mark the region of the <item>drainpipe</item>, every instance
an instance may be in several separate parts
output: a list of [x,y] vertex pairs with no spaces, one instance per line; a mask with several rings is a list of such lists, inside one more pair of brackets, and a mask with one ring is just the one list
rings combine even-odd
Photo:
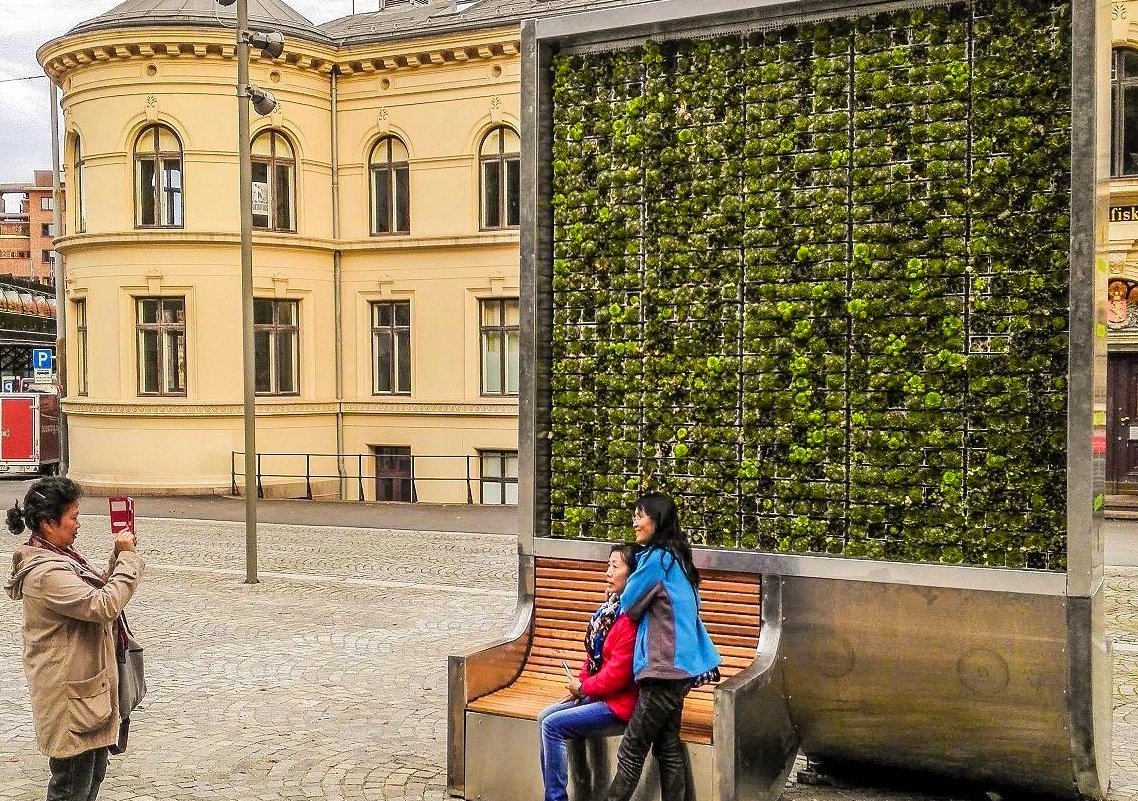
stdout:
[[[53,242],[53,267],[56,303],[56,324],[55,363],[60,393],[59,425],[60,429],[60,456],[59,473],[66,476],[69,460],[67,424],[62,402],[67,393],[66,374],[66,306],[63,256],[55,251]],[[53,190],[53,221],[56,237],[63,236],[62,200],[63,196],[60,178],[59,115],[59,104],[58,87],[52,78],[50,84]]]
[[338,143],[338,70],[333,68],[330,75],[331,85],[331,159],[332,181],[332,234],[337,246],[333,253],[334,309],[334,365],[336,405],[336,445],[340,500],[346,500],[346,469],[344,457],[345,441],[343,403],[343,309],[342,286],[342,252],[340,248],[340,197]]

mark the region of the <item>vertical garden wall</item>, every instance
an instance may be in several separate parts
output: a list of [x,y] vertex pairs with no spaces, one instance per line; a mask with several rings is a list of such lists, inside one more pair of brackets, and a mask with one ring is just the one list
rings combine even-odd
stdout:
[[990,566],[1065,570],[1071,146],[1070,2],[979,0],[851,18],[763,28],[706,39],[646,43],[630,49],[555,57],[553,64],[553,258],[551,534],[620,540],[627,535],[630,504],[641,489],[660,488],[677,497],[694,540],[711,546]]

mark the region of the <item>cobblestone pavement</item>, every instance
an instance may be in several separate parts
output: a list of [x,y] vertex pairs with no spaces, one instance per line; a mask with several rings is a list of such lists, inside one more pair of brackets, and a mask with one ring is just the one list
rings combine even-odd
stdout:
[[[260,526],[260,585],[244,585],[244,529],[241,523],[185,520],[143,520],[139,525],[149,565],[142,589],[131,605],[132,622],[147,649],[149,696],[136,717],[130,753],[113,761],[100,801],[381,801],[442,801],[445,797],[445,712],[447,655],[499,636],[508,625],[516,583],[514,536],[265,525]],[[1138,801],[1138,568],[1112,568],[1108,575],[1108,628],[1115,641],[1115,743],[1112,800]],[[47,761],[36,752],[20,657],[20,607],[0,597],[0,799],[42,800]],[[930,794],[903,787],[884,789],[885,775],[871,787],[840,782],[822,786],[791,784],[785,797],[791,801],[928,801],[976,797],[943,785]],[[78,546],[89,555],[97,554],[108,524],[105,517],[85,516]],[[14,538],[0,544],[5,565]]]

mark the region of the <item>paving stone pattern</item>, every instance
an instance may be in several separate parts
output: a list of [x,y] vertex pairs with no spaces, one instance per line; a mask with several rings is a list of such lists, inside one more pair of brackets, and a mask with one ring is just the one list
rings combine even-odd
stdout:
[[[378,801],[385,799],[440,801],[445,798],[446,662],[449,654],[500,636],[510,621],[516,582],[516,549],[514,537],[264,524],[260,529],[261,584],[244,585],[244,527],[238,523],[180,520],[145,520],[139,522],[149,566],[142,589],[130,607],[132,622],[146,647],[149,695],[136,717],[130,753],[113,761],[100,801],[309,801]],[[46,760],[36,751],[20,655],[20,606],[0,597],[0,799],[42,800],[47,776]],[[1138,568],[1111,569],[1108,587],[1109,626],[1116,643],[1114,800],[1138,798]],[[786,797],[795,801],[946,799],[953,797],[949,786],[931,788],[934,794],[837,783],[829,786],[790,785]],[[106,518],[84,516],[79,547],[94,556],[107,528]],[[4,563],[15,538],[0,543]],[[537,753],[503,756],[529,760]]]

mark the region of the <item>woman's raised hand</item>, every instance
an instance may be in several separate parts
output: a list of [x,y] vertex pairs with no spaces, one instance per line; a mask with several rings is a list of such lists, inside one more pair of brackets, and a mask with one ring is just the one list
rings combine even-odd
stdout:
[[135,552],[137,543],[137,536],[129,530],[124,530],[116,535],[114,541],[114,553],[116,555],[124,551],[128,551]]

